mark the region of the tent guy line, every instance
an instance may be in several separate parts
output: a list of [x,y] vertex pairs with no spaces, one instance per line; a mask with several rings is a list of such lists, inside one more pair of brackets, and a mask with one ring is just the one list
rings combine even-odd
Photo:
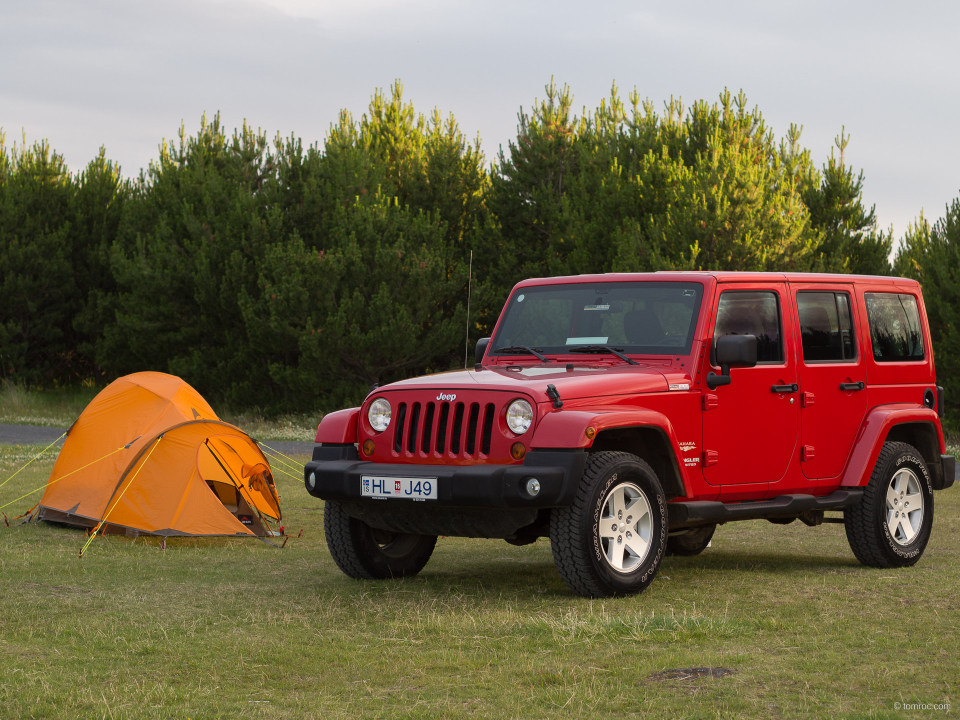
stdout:
[[0,489],[18,474],[36,460],[67,435],[69,431],[65,431],[62,435],[52,442],[45,448],[42,450],[24,465],[15,472],[1,484],[0,482]]
[[[242,479],[238,479],[235,474],[228,469],[225,463],[226,462],[211,446],[208,439],[204,443],[208,450],[220,466],[223,471],[232,481],[249,505],[254,508],[264,525],[264,527],[269,529],[269,524],[267,520],[248,492],[248,488],[245,488]],[[249,490],[252,490],[252,482]]]
[[89,546],[97,536],[99,530],[102,528],[110,514],[117,506],[125,493],[133,484],[142,469],[147,463],[156,448],[165,435],[160,434],[153,445],[150,451],[118,498],[101,519],[95,528],[91,531],[90,536],[80,551],[78,557],[82,557]]
[[284,454],[278,450],[258,440],[254,440],[259,446],[264,447],[273,452],[281,456],[292,463],[296,466],[296,460]]
[[[220,420],[204,398],[180,378],[162,373],[142,372],[120,378],[102,390],[84,410],[69,431],[50,476],[55,477],[78,466],[88,468],[69,483],[49,483],[39,506],[38,519],[105,534],[201,537],[256,537],[277,535],[268,525],[283,520],[269,458],[242,429]],[[137,438],[116,457],[90,468],[92,459],[135,434]]]
[[61,477],[54,479],[49,479],[44,485],[32,490],[24,495],[1,506],[0,509],[6,508],[10,505],[19,501],[35,493],[46,489],[50,486],[76,473],[86,469],[120,451],[128,448],[128,446],[121,446],[113,451],[81,467],[71,471]]

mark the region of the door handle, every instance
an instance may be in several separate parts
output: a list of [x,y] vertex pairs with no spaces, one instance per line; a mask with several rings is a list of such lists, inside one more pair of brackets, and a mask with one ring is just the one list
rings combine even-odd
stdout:
[[799,385],[795,383],[794,384],[778,385],[772,385],[771,390],[776,393],[791,393],[799,391]]
[[858,382],[844,383],[839,384],[842,391],[857,391],[865,389],[865,384],[862,380]]

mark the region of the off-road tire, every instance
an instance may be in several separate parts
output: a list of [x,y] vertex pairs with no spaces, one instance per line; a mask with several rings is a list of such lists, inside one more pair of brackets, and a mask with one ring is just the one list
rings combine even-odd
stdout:
[[414,576],[422,570],[431,556],[436,544],[437,536],[389,533],[372,528],[365,523],[348,515],[339,502],[326,501],[324,511],[324,529],[329,551],[338,567],[347,575],[356,579],[376,580]]
[[[656,474],[648,463],[630,453],[605,451],[592,454],[588,460],[572,506],[552,510],[550,524],[550,540],[556,566],[563,581],[575,593],[585,597],[596,598],[631,595],[640,592],[650,585],[658,571],[666,549],[668,520],[665,495]],[[629,572],[616,572],[605,558],[599,533],[599,524],[609,495],[627,485],[642,492],[648,504],[651,523],[648,550],[639,565]]]
[[[858,560],[865,565],[878,568],[906,567],[914,565],[920,558],[929,540],[933,523],[934,505],[931,479],[925,462],[917,450],[909,444],[898,442],[885,442],[872,474],[859,503],[844,510],[844,519],[847,538],[851,548]],[[915,536],[909,544],[899,544],[891,534],[887,521],[887,491],[895,474],[902,469],[910,469],[918,480],[923,500],[923,517]]]
[[667,542],[667,555],[684,556],[695,556],[700,554],[710,543],[716,529],[716,524],[713,524],[693,529],[689,532],[679,535],[669,536]]

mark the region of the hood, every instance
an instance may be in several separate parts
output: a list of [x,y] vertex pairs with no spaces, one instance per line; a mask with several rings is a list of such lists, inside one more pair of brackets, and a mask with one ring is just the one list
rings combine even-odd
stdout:
[[568,371],[565,364],[514,366],[510,371],[504,366],[487,367],[481,371],[459,370],[423,376],[396,382],[379,388],[379,392],[432,389],[453,389],[525,392],[539,401],[546,401],[546,386],[553,383],[563,400],[616,395],[668,391],[668,382],[660,370],[647,366],[616,365],[612,366],[578,366]]

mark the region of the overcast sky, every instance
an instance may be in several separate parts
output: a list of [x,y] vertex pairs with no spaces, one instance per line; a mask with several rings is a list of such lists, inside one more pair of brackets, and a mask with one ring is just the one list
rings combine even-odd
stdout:
[[943,2],[592,2],[441,2],[433,0],[71,0],[0,0],[3,31],[0,47],[0,124],[10,142],[47,138],[77,171],[103,146],[131,176],[155,157],[161,137],[174,138],[181,121],[194,133],[202,113],[219,111],[229,129],[247,122],[272,134],[294,132],[308,143],[321,141],[342,107],[362,115],[374,90],[402,78],[406,97],[421,111],[452,111],[468,136],[480,135],[488,161],[516,134],[517,110],[531,106],[551,77],[572,87],[576,107],[594,108],[616,80],[623,96],[635,88],[659,107],[671,96],[715,100],[724,87],[745,92],[780,137],[792,121],[805,126],[802,139],[820,166],[843,125],[852,136],[846,160],[866,173],[866,203],[875,204],[881,228],[892,225],[898,238],[922,208],[931,221],[941,216],[946,203],[960,194],[960,4]]

